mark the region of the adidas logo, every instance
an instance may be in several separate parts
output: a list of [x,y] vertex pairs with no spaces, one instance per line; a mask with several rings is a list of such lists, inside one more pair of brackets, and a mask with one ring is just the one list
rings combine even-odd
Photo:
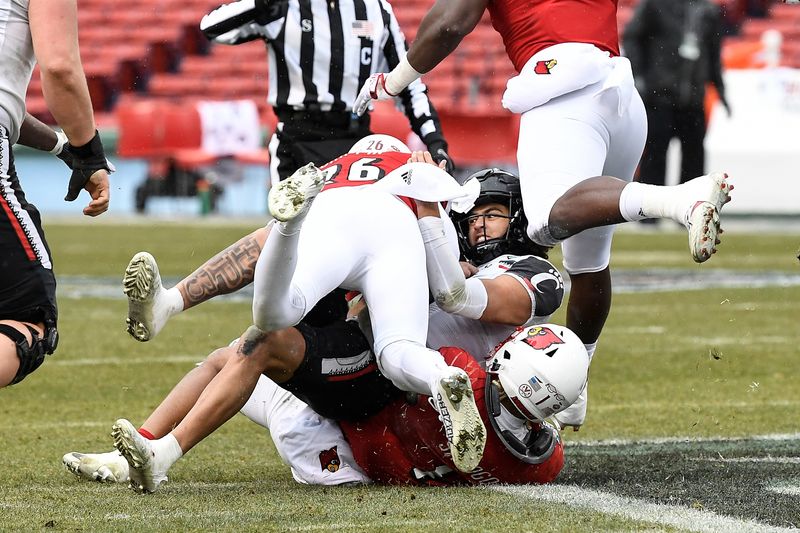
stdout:
[[445,435],[448,441],[452,443],[453,441],[453,431],[452,422],[449,411],[445,403],[444,402],[441,394],[437,394],[437,401],[439,413],[445,430]]

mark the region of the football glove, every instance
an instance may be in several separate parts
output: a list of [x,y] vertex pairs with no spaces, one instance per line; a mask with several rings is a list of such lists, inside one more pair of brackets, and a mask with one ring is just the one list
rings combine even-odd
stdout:
[[94,173],[99,170],[104,169],[110,173],[116,170],[114,166],[106,157],[98,131],[88,144],[78,147],[66,143],[60,152],[54,154],[60,159],[72,170],[65,201],[74,201]]
[[455,170],[455,165],[453,160],[447,152],[447,144],[442,140],[436,140],[427,145],[428,150],[436,163],[439,164],[444,161],[445,164],[444,169],[448,174],[452,174]]
[[353,106],[353,111],[359,116],[363,115],[370,106],[372,100],[386,100],[398,96],[390,93],[386,88],[386,79],[387,73],[378,73],[370,76],[363,85]]

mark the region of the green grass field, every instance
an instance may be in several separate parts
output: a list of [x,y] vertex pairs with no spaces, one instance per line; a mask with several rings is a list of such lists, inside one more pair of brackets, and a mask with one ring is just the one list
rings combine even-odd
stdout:
[[[170,471],[170,481],[155,495],[139,496],[125,487],[81,482],[63,469],[60,459],[68,451],[108,451],[113,447],[109,434],[112,422],[123,416],[140,423],[184,373],[211,350],[230,341],[251,323],[248,302],[227,300],[206,304],[179,316],[151,343],[135,343],[124,331],[126,304],[122,296],[100,299],[59,293],[61,344],[56,355],[20,385],[0,391],[0,530],[267,531],[341,530],[346,531],[608,531],[655,530],[737,531],[800,526],[800,349],[800,283],[775,281],[800,276],[796,254],[799,238],[785,234],[751,235],[730,231],[716,257],[700,267],[690,261],[683,234],[621,232],[615,240],[614,267],[621,278],[654,269],[651,289],[618,294],[591,370],[589,421],[579,433],[565,432],[567,464],[558,482],[551,487],[430,489],[383,487],[333,488],[296,485],[263,430],[239,416],[193,450]],[[163,277],[186,275],[208,257],[252,228],[246,226],[201,224],[119,225],[88,223],[47,226],[58,275],[65,281],[80,276],[118,281],[133,252],[149,250],[158,258]],[[753,286],[701,288],[738,273],[753,276]],[[673,282],[691,277],[696,290],[670,290]],[[563,323],[563,309],[555,319]]]

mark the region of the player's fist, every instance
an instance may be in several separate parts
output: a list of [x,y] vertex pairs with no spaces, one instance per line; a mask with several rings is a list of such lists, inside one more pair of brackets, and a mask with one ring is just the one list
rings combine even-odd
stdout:
[[372,100],[386,100],[398,96],[390,93],[386,88],[386,81],[387,73],[378,73],[370,76],[363,85],[353,107],[354,112],[359,115],[363,115],[369,107]]

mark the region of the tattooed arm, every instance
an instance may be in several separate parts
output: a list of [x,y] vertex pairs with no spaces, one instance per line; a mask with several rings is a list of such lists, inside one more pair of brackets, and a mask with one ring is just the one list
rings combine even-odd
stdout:
[[232,293],[253,282],[255,266],[270,229],[269,227],[262,227],[241,239],[207,261],[199,268],[176,285],[182,296],[185,310],[219,295]]

